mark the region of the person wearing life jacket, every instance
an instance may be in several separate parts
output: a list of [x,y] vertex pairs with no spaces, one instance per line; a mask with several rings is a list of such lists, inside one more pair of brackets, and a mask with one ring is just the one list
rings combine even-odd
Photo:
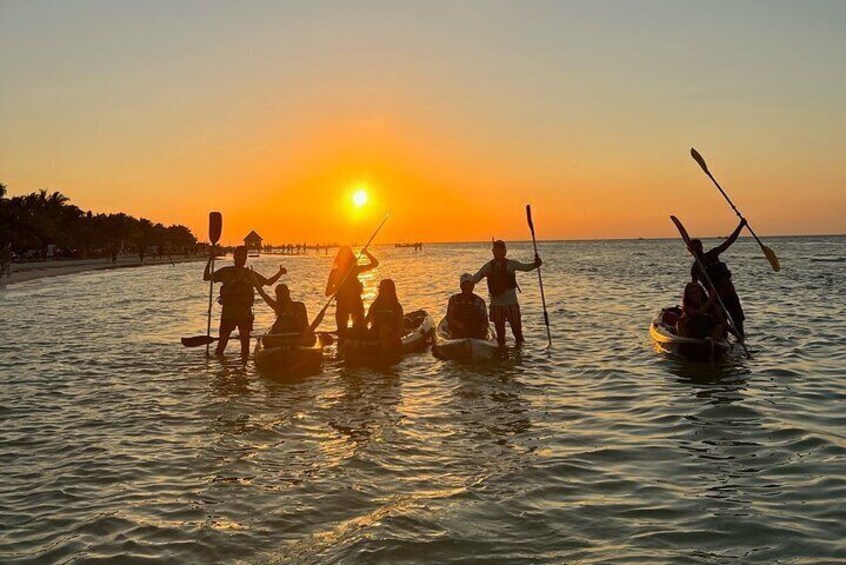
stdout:
[[365,265],[359,265],[356,256],[348,245],[339,248],[330,273],[326,289],[326,297],[336,293],[336,324],[339,338],[343,339],[351,320],[354,327],[362,324],[365,316],[362,298],[363,286],[359,278],[361,274],[378,267],[379,263],[373,255],[364,249],[364,253],[370,261]]
[[[313,345],[315,338],[315,334],[311,331],[306,307],[303,302],[295,301],[291,299],[289,288],[284,284],[278,284],[275,288],[275,299],[270,297],[263,289],[257,277],[253,276],[253,283],[259,294],[273,310],[276,317],[268,336],[263,337],[263,343],[267,348],[287,343],[297,343],[305,345]],[[255,275],[254,271],[251,271],[251,275]]]
[[451,338],[463,338],[486,339],[489,331],[489,322],[487,308],[485,301],[473,292],[475,285],[472,274],[465,273],[460,276],[460,284],[461,292],[450,297],[448,304],[446,319],[449,333]]
[[[733,283],[731,272],[724,262],[720,261],[720,255],[728,249],[737,239],[741,231],[746,224],[746,220],[742,219],[732,234],[720,245],[706,252],[704,251],[702,242],[698,239],[692,239],[690,243],[690,252],[699,260],[694,262],[691,268],[691,281],[700,282],[713,294],[707,279],[710,279],[731,317],[740,339],[745,336],[744,327],[745,314]],[[703,264],[707,278],[702,272],[699,262]]]
[[703,287],[697,282],[690,282],[685,286],[682,303],[682,314],[676,325],[676,331],[679,336],[699,339],[710,338],[715,341],[721,340],[725,335],[725,326],[719,313],[714,307],[716,300],[716,294],[707,295]]
[[[254,301],[254,286],[253,277],[250,270],[245,267],[247,259],[247,250],[245,246],[237,246],[233,252],[234,265],[225,267],[212,272],[211,267],[212,257],[208,260],[202,280],[222,283],[218,300],[222,307],[219,331],[219,341],[215,351],[216,355],[221,356],[224,352],[230,336],[233,330],[238,329],[241,343],[241,355],[244,360],[248,357],[250,346],[250,334],[252,330],[253,318],[252,306]],[[272,277],[266,278],[257,273],[253,273],[260,286],[273,285],[287,270],[280,266],[279,271]]]
[[523,263],[506,258],[507,248],[503,240],[498,240],[493,243],[492,251],[494,258],[483,266],[472,278],[474,285],[486,277],[490,298],[490,317],[494,324],[498,342],[501,347],[505,345],[505,322],[509,323],[517,345],[523,344],[524,340],[522,329],[521,314],[516,291],[518,287],[516,280],[516,271],[528,272],[540,267],[543,263],[540,257],[536,254],[533,263]]
[[401,337],[404,324],[403,320],[404,314],[402,306],[397,298],[395,283],[390,279],[380,281],[377,297],[370,306],[364,321],[369,330],[370,337],[392,347],[401,347]]

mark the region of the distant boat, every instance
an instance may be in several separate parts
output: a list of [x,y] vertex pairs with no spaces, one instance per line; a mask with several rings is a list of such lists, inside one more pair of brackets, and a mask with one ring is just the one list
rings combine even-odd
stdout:
[[261,257],[260,256],[260,251],[257,249],[252,249],[248,251],[248,257],[253,258]]

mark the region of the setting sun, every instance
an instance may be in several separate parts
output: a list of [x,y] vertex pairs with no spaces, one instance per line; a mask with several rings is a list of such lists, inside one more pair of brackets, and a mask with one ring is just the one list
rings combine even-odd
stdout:
[[353,197],[353,202],[356,207],[361,207],[367,202],[368,196],[366,190],[363,188],[359,188],[354,192]]

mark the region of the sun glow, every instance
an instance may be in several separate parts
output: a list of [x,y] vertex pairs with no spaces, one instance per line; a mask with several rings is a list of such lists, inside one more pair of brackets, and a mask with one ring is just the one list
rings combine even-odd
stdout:
[[353,194],[352,199],[355,206],[359,208],[365,205],[368,199],[368,195],[366,189],[363,187],[359,187]]

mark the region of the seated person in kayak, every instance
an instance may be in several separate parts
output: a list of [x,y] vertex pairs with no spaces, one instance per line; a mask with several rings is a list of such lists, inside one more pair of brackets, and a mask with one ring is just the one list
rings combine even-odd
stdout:
[[222,356],[232,332],[238,328],[241,345],[241,355],[244,360],[249,354],[251,332],[254,318],[252,308],[254,301],[254,276],[260,287],[272,285],[287,271],[282,266],[274,276],[267,278],[246,268],[248,254],[246,246],[237,246],[233,253],[234,265],[225,267],[212,272],[210,267],[214,256],[210,257],[204,271],[203,280],[222,283],[218,301],[222,307],[219,332],[219,341],[215,351],[215,355]]
[[365,323],[368,327],[370,338],[381,342],[386,345],[401,347],[401,338],[404,324],[403,320],[404,316],[403,308],[398,300],[394,281],[390,279],[385,279],[380,282],[377,297],[371,305],[365,318]]
[[299,343],[305,345],[310,345],[314,343],[314,334],[310,329],[307,311],[305,303],[291,300],[289,288],[284,284],[280,284],[275,287],[275,299],[271,298],[262,288],[259,280],[253,274],[253,281],[260,295],[273,310],[276,317],[268,336],[262,339],[265,346],[270,347],[287,343]]
[[446,317],[449,334],[453,338],[465,338],[486,339],[489,331],[489,323],[486,302],[473,292],[475,285],[472,274],[465,273],[460,276],[460,284],[461,292],[450,297]]
[[[732,275],[726,264],[720,260],[720,255],[731,247],[746,224],[746,220],[742,219],[737,227],[722,244],[706,252],[703,247],[702,241],[698,239],[692,239],[690,252],[698,259],[691,267],[691,278],[694,282],[698,281],[705,285],[710,290],[708,279],[712,282],[730,315],[740,339],[744,337],[744,325],[745,315],[739,298],[732,280]],[[705,273],[703,274],[700,263],[704,266]]]
[[490,300],[490,317],[494,324],[498,343],[501,347],[505,345],[505,322],[509,323],[517,345],[521,345],[524,341],[520,308],[517,296],[518,285],[516,279],[516,271],[528,272],[540,267],[543,263],[540,257],[536,254],[532,263],[523,263],[506,258],[507,250],[505,242],[497,239],[492,246],[493,259],[485,264],[473,277],[474,284],[480,282],[482,278],[487,278]]
[[725,327],[720,318],[719,314],[715,312],[714,307],[716,296],[707,297],[705,291],[699,283],[690,282],[685,286],[682,304],[682,314],[676,325],[676,331],[679,336],[698,339],[710,338],[717,342],[725,337]]

